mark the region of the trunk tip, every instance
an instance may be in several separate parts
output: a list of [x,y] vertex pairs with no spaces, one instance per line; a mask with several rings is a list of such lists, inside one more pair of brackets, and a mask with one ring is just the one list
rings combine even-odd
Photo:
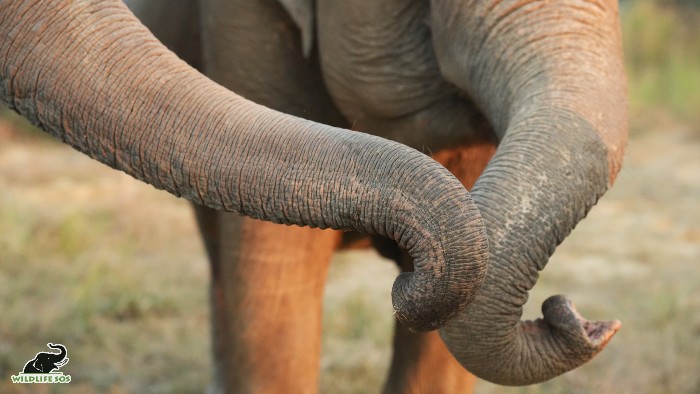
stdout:
[[549,298],[543,303],[542,308],[543,315],[546,322],[561,334],[569,338],[570,342],[589,349],[591,358],[605,348],[612,338],[621,328],[621,322],[618,320],[602,321],[595,321],[584,318],[577,310],[573,302],[565,296],[561,295],[556,295]]
[[603,321],[589,321],[584,319],[583,324],[584,329],[591,343],[597,348],[601,350],[607,345],[614,335],[618,332],[621,327],[621,323],[619,320]]

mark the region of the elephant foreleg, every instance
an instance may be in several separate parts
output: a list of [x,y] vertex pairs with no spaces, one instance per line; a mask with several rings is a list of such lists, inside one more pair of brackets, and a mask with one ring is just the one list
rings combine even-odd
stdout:
[[[472,393],[476,378],[462,367],[449,352],[437,332],[412,332],[396,320],[394,332],[393,355],[388,377],[383,391],[387,394],[399,393],[403,394],[434,393]],[[397,262],[403,271],[409,271],[413,270],[411,258],[404,252],[399,252]]]
[[419,333],[411,332],[405,327],[397,322],[395,326],[394,337],[394,351],[392,363],[384,389],[384,393],[472,393],[477,378],[464,369],[449,352],[437,332]]
[[215,356],[217,387],[237,392],[274,393],[286,392],[303,393],[317,393],[320,350],[322,303],[323,293],[329,261],[341,235],[337,232],[277,225],[222,213],[209,212],[218,219],[199,213],[200,222],[213,227],[203,229],[203,233],[216,235],[218,239],[208,240],[212,266],[212,296],[213,344]]

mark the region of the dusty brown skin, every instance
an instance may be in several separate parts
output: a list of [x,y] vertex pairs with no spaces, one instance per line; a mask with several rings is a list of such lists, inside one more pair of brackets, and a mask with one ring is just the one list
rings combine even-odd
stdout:
[[[201,43],[195,35],[173,37],[154,20],[146,22],[163,41],[216,81],[247,98],[277,110],[335,126],[348,127],[390,138],[432,155],[472,191],[491,238],[490,256],[493,263],[480,296],[440,332],[448,347],[434,333],[416,334],[397,324],[394,357],[385,392],[466,392],[474,381],[461,365],[483,378],[503,384],[529,384],[550,378],[586,362],[605,346],[620,324],[589,322],[577,315],[567,300],[555,296],[544,305],[544,321],[520,323],[523,302],[554,249],[609,186],[619,169],[626,135],[626,104],[616,4],[611,1],[454,1],[430,2],[317,1],[313,10],[309,1],[267,0],[254,2],[205,0],[196,12],[180,13],[186,26],[201,26]],[[349,180],[337,178],[355,167],[366,149],[374,170],[406,158],[406,150],[392,158],[381,156],[383,140],[357,140],[339,131],[330,139],[320,138],[334,129],[284,116],[250,104],[185,69],[135,26],[110,31],[121,8],[105,1],[89,23],[88,45],[102,32],[111,44],[119,33],[140,31],[127,41],[129,51],[108,67],[99,67],[78,92],[90,91],[107,68],[112,84],[83,99],[96,102],[79,109],[66,130],[51,129],[45,101],[11,99],[21,111],[77,147],[118,168],[196,202],[278,222],[290,222],[290,208],[312,203],[309,212],[299,210],[298,223],[329,228],[321,205],[330,195],[303,188],[301,202],[272,204],[262,196],[276,185],[253,180],[294,178],[298,167],[277,175],[270,166],[286,168],[302,156],[313,170],[296,178],[343,187]],[[339,232],[275,225],[199,207],[197,213],[212,264],[212,305],[217,388],[238,392],[315,392],[317,384],[321,299],[329,255],[341,243]],[[395,186],[434,203],[422,210],[431,214],[447,211],[445,218],[454,218],[453,207],[431,197],[433,188],[455,183],[454,177],[433,177],[442,170],[428,165],[425,178],[412,166]],[[385,236],[373,216],[389,210],[371,204],[367,216],[348,208],[342,221]],[[232,173],[245,175],[247,171],[231,170],[245,156],[243,169],[262,168],[237,188],[249,197],[246,204],[230,198]],[[414,260],[391,243],[376,239],[375,244],[406,271],[413,270]],[[47,47],[38,51],[54,60],[53,71],[76,70],[64,48]],[[126,140],[115,147],[112,128],[100,129],[93,113],[110,115]],[[94,103],[106,101],[108,91],[111,104],[121,97],[127,104],[142,98],[156,113],[127,105],[112,111]],[[7,67],[6,43],[1,43],[3,100],[7,100],[6,81],[17,74]],[[32,24],[7,24],[2,9],[0,29],[21,29],[29,38]],[[291,147],[300,155],[274,162],[269,159]],[[34,69],[27,89],[37,89],[31,82],[48,78],[45,70]],[[91,48],[113,60],[112,44]],[[394,167],[373,178],[377,182],[397,176]],[[92,74],[82,69],[80,75],[64,75],[58,83]],[[348,206],[331,198],[331,213]],[[178,146],[185,147],[185,157],[172,156]],[[45,16],[17,13],[24,21]],[[249,145],[237,145],[242,136],[250,139]],[[417,272],[424,268],[422,261],[414,261]],[[251,151],[267,160],[254,161]],[[451,198],[460,188],[447,190]],[[33,63],[19,62],[32,70]]]

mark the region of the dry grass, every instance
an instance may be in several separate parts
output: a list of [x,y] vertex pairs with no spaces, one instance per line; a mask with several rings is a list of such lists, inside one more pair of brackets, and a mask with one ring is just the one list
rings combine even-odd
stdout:
[[652,110],[665,109],[681,120],[696,124],[700,123],[700,65],[700,3],[696,0],[632,0],[623,2],[622,6],[624,47],[630,81],[630,99],[632,108],[635,113],[642,113]]
[[92,161],[62,146],[44,141],[15,141],[6,139],[0,143],[0,261],[0,302],[3,312],[0,328],[0,392],[6,392],[10,374],[16,374],[26,360],[50,342],[64,343],[69,348],[69,372],[76,383],[66,389],[82,386],[88,391],[104,391],[112,387],[139,393],[144,386],[155,392],[201,390],[208,380],[208,375],[199,371],[209,368],[206,272],[206,264],[187,204]]

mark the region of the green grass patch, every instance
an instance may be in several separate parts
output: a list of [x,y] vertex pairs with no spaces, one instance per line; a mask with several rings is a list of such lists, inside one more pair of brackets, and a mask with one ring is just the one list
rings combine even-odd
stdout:
[[689,122],[695,125],[700,124],[700,38],[700,7],[689,2],[678,2],[643,0],[636,0],[623,3],[622,12],[623,39],[629,83],[629,95],[633,118],[649,112],[667,111],[682,121]]

